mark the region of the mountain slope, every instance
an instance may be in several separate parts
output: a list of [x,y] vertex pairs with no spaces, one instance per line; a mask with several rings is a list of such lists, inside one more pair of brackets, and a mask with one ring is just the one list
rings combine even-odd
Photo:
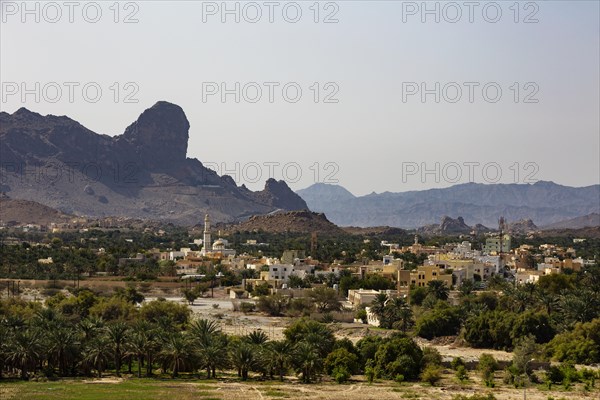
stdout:
[[71,221],[76,217],[68,215],[44,205],[33,201],[25,200],[19,200],[11,199],[5,196],[0,196],[0,223],[8,224],[12,223],[17,224],[36,224],[47,225],[51,223],[63,223]]
[[596,227],[600,226],[600,214],[596,213],[591,214],[567,220],[560,221],[543,227],[542,230],[563,229],[579,229],[589,227]]
[[325,213],[331,221],[339,225],[371,226],[384,225],[406,228],[412,228],[438,223],[444,215],[461,215],[468,225],[482,224],[489,227],[496,227],[499,216],[504,216],[508,222],[531,219],[541,226],[567,219],[600,211],[600,185],[577,188],[568,187],[549,182],[540,181],[534,184],[480,184],[472,183],[456,185],[448,188],[392,193],[373,194],[336,201],[327,200],[332,189],[323,184],[311,186],[298,192],[306,201],[311,210]]
[[196,159],[186,158],[190,125],[182,109],[176,105],[162,101],[145,111],[121,135],[113,137],[96,134],[70,118],[62,116],[43,116],[23,108],[12,114],[0,113],[0,151],[2,183],[0,190],[15,198],[37,201],[66,213],[93,217],[116,216],[160,220],[189,225],[197,223],[205,213],[210,213],[214,221],[233,221],[248,215],[268,213],[278,209],[290,210],[308,208],[305,202],[290,189],[285,182],[267,181],[264,191],[254,192],[237,186],[231,177],[219,176]]
[[343,234],[344,232],[341,228],[330,222],[324,214],[311,212],[306,210],[300,211],[278,212],[267,215],[259,215],[250,217],[248,220],[235,224],[219,225],[215,226],[216,229],[222,228],[227,231],[263,231],[273,233],[311,233],[315,232],[321,234]]

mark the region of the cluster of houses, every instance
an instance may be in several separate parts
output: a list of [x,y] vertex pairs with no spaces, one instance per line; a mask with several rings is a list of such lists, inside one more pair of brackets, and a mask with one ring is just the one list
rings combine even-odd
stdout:
[[[149,258],[172,261],[175,273],[183,278],[197,276],[199,267],[220,264],[228,267],[232,270],[255,270],[254,279],[245,279],[241,288],[236,289],[236,293],[249,292],[257,285],[266,284],[273,290],[291,290],[289,283],[292,276],[302,279],[312,276],[333,274],[338,276],[343,269],[360,278],[375,274],[395,282],[396,289],[390,295],[407,295],[410,287],[425,287],[433,280],[442,281],[449,287],[459,287],[464,281],[472,281],[484,288],[490,278],[500,273],[515,284],[536,283],[542,275],[559,274],[565,269],[579,271],[596,262],[578,257],[572,247],[564,248],[551,244],[545,244],[538,247],[523,245],[513,249],[510,235],[488,237],[481,250],[473,249],[471,242],[449,243],[442,246],[426,246],[420,243],[416,235],[413,245],[405,246],[382,241],[380,246],[390,248],[380,260],[364,260],[349,265],[338,262],[326,265],[306,255],[302,250],[285,250],[280,258],[251,256],[245,253],[238,255],[234,249],[229,248],[229,242],[219,234],[213,242],[210,219],[206,214],[202,239],[195,239],[193,243],[198,250],[193,251],[191,247],[165,251],[150,249],[133,257],[119,259],[119,263],[143,263]],[[354,306],[369,303],[378,292],[367,290],[352,290],[348,295],[348,301]],[[423,263],[412,269],[405,268],[405,258],[401,255],[406,252],[427,256]],[[269,246],[249,239],[246,246]],[[39,259],[38,264],[52,264],[53,259]],[[586,239],[574,239],[575,243]],[[104,250],[98,249],[99,254]]]

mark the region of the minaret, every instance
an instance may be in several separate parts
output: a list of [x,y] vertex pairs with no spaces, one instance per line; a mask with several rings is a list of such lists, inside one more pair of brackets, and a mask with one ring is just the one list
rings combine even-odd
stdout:
[[203,243],[203,253],[206,254],[212,250],[212,243],[210,229],[210,221],[209,216],[207,213],[205,216],[204,226]]

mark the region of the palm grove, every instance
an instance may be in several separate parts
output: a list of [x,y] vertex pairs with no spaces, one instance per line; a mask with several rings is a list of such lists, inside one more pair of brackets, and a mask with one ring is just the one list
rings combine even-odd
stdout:
[[[439,336],[458,335],[472,347],[515,350],[514,374],[526,368],[516,359],[535,358],[572,363],[592,364],[600,362],[600,266],[595,266],[583,272],[543,277],[537,285],[512,286],[500,279],[492,280],[490,290],[478,293],[469,282],[460,287],[460,296],[456,305],[449,304],[449,288],[434,281],[426,288],[413,288],[409,300],[381,295],[371,305],[383,328],[394,329],[387,337],[367,336],[354,344],[347,339],[335,340],[332,326],[306,317],[294,320],[284,332],[284,340],[271,340],[263,331],[255,331],[243,336],[225,335],[217,321],[193,318],[187,306],[162,299],[143,303],[140,307],[135,306],[144,298],[134,289],[120,290],[110,296],[96,294],[88,289],[72,289],[69,297],[60,292],[48,298],[44,304],[11,298],[0,301],[0,371],[3,377],[32,377],[101,376],[107,373],[140,377],[166,373],[174,377],[193,374],[210,378],[233,372],[240,378],[282,379],[294,372],[302,382],[310,383],[327,374],[340,383],[348,380],[351,375],[364,374],[370,380],[377,378],[409,380],[422,379],[434,383],[439,377],[440,357],[430,348],[421,349],[411,337],[418,336],[430,339]],[[340,307],[332,297],[333,290],[320,288],[312,304],[321,304],[325,312]],[[278,299],[282,306],[276,312],[286,315],[291,300]],[[258,305],[271,304],[275,299],[269,295],[262,295]],[[262,311],[273,314],[273,309],[267,305]]]
[[[2,300],[0,304],[0,370],[4,378],[99,376],[109,373],[119,376],[123,374],[140,377],[168,374],[175,378],[183,374],[215,378],[222,373],[237,375],[242,381],[251,377],[282,380],[291,373],[295,373],[303,383],[311,383],[328,373],[341,383],[369,366],[377,365],[383,376],[392,378],[401,373],[409,379],[416,378],[425,365],[422,351],[411,338],[400,334],[388,339],[365,338],[355,346],[348,339],[336,340],[331,328],[326,324],[305,318],[297,319],[286,328],[283,340],[271,340],[263,331],[254,331],[242,336],[225,335],[216,320],[191,318],[189,307],[162,299],[144,303],[139,309],[134,306],[135,300],[122,292],[110,297],[100,298],[87,289],[75,290],[71,298],[58,294],[48,299],[45,305],[13,298]],[[409,363],[398,363],[391,359],[386,344],[390,346]]]

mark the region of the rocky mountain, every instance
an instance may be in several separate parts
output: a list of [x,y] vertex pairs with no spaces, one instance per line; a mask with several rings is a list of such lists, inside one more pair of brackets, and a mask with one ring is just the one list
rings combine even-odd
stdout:
[[300,211],[277,212],[266,215],[256,215],[243,222],[232,224],[219,224],[214,228],[224,231],[263,231],[273,233],[309,233],[316,232],[320,234],[344,234],[343,230],[328,220],[324,214],[320,213],[316,213],[306,210]]
[[458,218],[454,219],[448,216],[443,216],[439,224],[433,224],[427,225],[416,230],[419,232],[426,235],[456,235],[476,233],[476,234],[488,232],[493,230],[480,224],[478,224],[473,227],[466,224],[463,217],[459,216]]
[[34,224],[47,225],[51,223],[66,223],[71,221],[77,217],[65,214],[57,210],[36,202],[27,200],[18,200],[12,199],[7,196],[0,196],[0,224],[12,225],[15,224],[21,225],[26,224]]
[[[388,192],[363,196],[347,196],[345,188],[321,184],[316,184],[297,192],[307,203],[311,210],[325,213],[332,222],[342,226],[376,226],[383,225],[406,228],[413,228],[438,223],[444,215],[462,215],[467,225],[481,224],[491,227],[497,227],[499,216],[504,216],[507,221],[516,221],[524,219],[531,219],[541,226],[567,219],[600,211],[600,185],[577,188],[559,185],[552,182],[541,181],[534,184],[481,184],[471,183],[455,185],[447,188],[395,193]],[[333,192],[340,197],[335,201],[328,200]]]
[[530,219],[525,219],[515,222],[509,223],[507,228],[510,233],[522,233],[520,234],[536,231],[539,229],[534,222]]
[[177,105],[161,101],[145,111],[120,135],[113,137],[95,133],[66,116],[43,116],[23,108],[12,114],[0,112],[0,129],[1,191],[9,194],[11,198],[31,200],[57,209],[64,213],[93,217],[109,216],[160,220],[192,226],[208,212],[214,221],[233,221],[257,214],[264,214],[277,210],[308,209],[306,203],[290,189],[284,181],[268,180],[263,191],[255,192],[237,186],[230,176],[219,176],[196,159],[186,158],[190,126],[183,110]]
[[546,226],[542,227],[543,230],[562,229],[579,229],[589,227],[596,227],[600,226],[600,214],[596,213],[591,214],[575,218],[557,222]]

